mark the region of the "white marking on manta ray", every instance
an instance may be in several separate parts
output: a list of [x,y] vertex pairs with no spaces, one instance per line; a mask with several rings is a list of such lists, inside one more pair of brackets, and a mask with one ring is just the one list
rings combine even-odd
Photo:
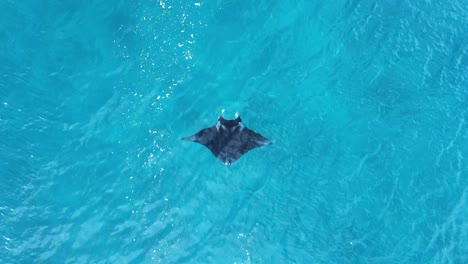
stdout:
[[242,131],[245,127],[243,123],[241,122],[238,123],[238,124],[240,128],[240,131]]

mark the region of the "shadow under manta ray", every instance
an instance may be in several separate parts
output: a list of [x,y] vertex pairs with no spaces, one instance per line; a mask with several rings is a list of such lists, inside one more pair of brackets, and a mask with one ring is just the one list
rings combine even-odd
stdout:
[[236,119],[230,120],[225,119],[221,116],[219,117],[217,122],[214,126],[200,130],[199,132],[191,136],[183,138],[181,139],[198,143],[208,148],[212,153],[216,157],[220,160],[227,166],[229,166],[236,161],[243,155],[252,149],[272,144],[273,143],[261,135],[247,128],[242,122],[241,118],[236,114]]

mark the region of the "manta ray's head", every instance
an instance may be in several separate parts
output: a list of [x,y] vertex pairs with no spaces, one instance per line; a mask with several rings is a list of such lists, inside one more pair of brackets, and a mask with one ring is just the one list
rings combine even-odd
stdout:
[[239,123],[243,120],[241,120],[240,116],[237,116],[237,118],[233,120],[230,120],[224,119],[221,115],[218,119],[219,123],[227,128],[232,128],[239,125]]

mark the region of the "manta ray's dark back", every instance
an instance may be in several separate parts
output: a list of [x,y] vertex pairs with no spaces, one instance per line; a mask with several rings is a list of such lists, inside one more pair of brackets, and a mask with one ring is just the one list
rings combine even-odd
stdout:
[[208,148],[212,153],[216,157],[228,166],[235,162],[243,155],[252,149],[272,144],[272,142],[261,135],[247,128],[242,122],[240,116],[233,120],[228,120],[220,116],[217,122],[214,126],[200,130],[199,132],[191,136],[183,138],[181,139],[198,143]]

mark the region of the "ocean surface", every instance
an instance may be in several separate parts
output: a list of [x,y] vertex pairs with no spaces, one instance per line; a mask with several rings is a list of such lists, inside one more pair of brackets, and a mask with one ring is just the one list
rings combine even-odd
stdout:
[[[315,1],[311,0],[255,1],[231,0],[158,1],[86,0],[1,0],[0,9],[0,263],[441,263],[468,264],[468,12],[466,0],[421,1],[399,0],[357,0]],[[246,126],[274,141],[273,145],[253,150],[228,168],[203,146],[179,140],[215,123],[223,108],[227,119],[239,112]]]

